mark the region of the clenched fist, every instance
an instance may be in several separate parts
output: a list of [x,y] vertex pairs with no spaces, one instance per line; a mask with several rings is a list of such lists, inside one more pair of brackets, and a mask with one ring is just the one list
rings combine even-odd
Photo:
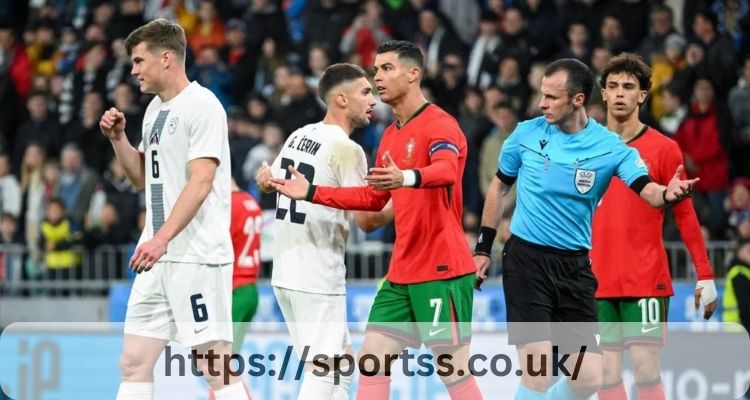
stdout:
[[105,137],[114,140],[120,140],[120,139],[124,133],[126,122],[124,114],[112,106],[109,110],[105,111],[100,120],[99,126],[101,131]]

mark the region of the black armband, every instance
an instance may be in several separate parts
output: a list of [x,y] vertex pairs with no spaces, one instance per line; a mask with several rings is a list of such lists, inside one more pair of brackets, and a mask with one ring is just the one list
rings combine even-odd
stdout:
[[499,168],[495,175],[503,183],[507,186],[510,187],[516,182],[517,178],[518,177],[513,177],[506,175],[505,175]]
[[315,191],[317,187],[316,185],[310,184],[307,191],[305,198],[305,200],[312,203],[313,201]]
[[641,191],[645,188],[645,186],[652,182],[651,178],[647,175],[643,175],[634,180],[629,187],[637,194],[640,195]]
[[474,254],[484,255],[490,257],[491,255],[492,247],[498,230],[484,226],[481,226],[479,232],[477,242],[475,246]]

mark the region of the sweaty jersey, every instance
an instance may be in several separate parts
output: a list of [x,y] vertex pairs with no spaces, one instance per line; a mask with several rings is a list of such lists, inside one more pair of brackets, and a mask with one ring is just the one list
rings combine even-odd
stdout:
[[234,254],[233,283],[233,290],[238,287],[256,282],[261,263],[260,258],[260,242],[262,223],[262,212],[258,204],[247,192],[241,191],[232,192],[231,217],[230,229]]
[[500,153],[498,177],[506,184],[517,178],[517,203],[510,226],[510,231],[523,239],[536,244],[567,250],[582,250],[591,248],[591,220],[594,209],[604,193],[612,177],[617,175],[629,186],[641,177],[647,178],[647,168],[636,151],[624,144],[619,136],[590,118],[585,128],[574,134],[564,133],[541,117],[519,123],[511,135],[504,143]]
[[[345,294],[345,271],[344,254],[349,232],[348,213],[342,210],[291,199],[278,194],[274,242],[272,281],[273,286],[305,292],[323,294]],[[294,167],[314,184],[333,186],[359,186],[363,184],[367,168],[365,154],[361,147],[353,141],[341,127],[321,122],[304,126],[290,135],[271,167],[273,177],[290,179],[292,176],[287,167]]]
[[316,187],[313,196],[314,202],[346,209],[378,211],[392,198],[395,221],[396,238],[387,278],[392,283],[406,284],[448,279],[476,272],[475,266],[462,229],[462,180],[467,154],[466,140],[455,119],[437,106],[427,103],[401,127],[394,123],[385,130],[377,152],[377,165],[384,166],[383,154],[388,151],[398,168],[415,170],[419,180],[414,188],[403,187],[392,191],[375,190],[370,187],[346,188]]
[[[596,298],[631,297],[664,297],[673,295],[670,271],[663,240],[664,209],[652,207],[626,186],[621,179],[614,177],[594,214],[592,248],[590,255],[593,270],[599,282]],[[683,164],[682,153],[677,143],[651,128],[646,128],[627,144],[636,149],[648,167],[650,178],[661,185],[668,185],[678,166]],[[691,199],[686,199],[675,204],[671,208],[681,235],[693,259],[699,279],[712,279],[713,275],[697,217]]]
[[212,265],[232,263],[233,255],[229,232],[231,184],[227,121],[224,109],[214,94],[196,82],[192,82],[168,102],[162,102],[158,96],[153,98],[146,110],[143,123],[143,139],[137,149],[145,155],[145,179],[146,221],[138,245],[152,238],[169,216],[178,198],[189,179],[189,161],[200,158],[213,158],[219,162],[213,181],[211,190],[196,214],[186,227],[170,241],[166,252],[159,261],[208,264]]

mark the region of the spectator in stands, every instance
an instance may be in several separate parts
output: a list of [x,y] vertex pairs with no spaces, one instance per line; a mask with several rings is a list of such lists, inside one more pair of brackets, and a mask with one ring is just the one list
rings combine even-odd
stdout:
[[321,120],[324,115],[323,111],[316,97],[311,91],[305,82],[305,78],[301,70],[295,68],[290,71],[286,93],[286,102],[283,102],[275,113],[278,122],[281,126],[286,138],[295,130],[307,124]]
[[527,81],[531,90],[531,95],[527,104],[527,109],[520,115],[522,119],[530,119],[542,115],[541,110],[538,105],[542,97],[540,90],[541,90],[541,84],[546,66],[546,63],[533,63],[529,72]]
[[244,178],[242,171],[244,161],[248,153],[253,147],[259,143],[260,134],[253,138],[256,133],[252,130],[255,129],[249,121],[244,110],[236,107],[232,107],[227,114],[228,132],[229,144],[231,163],[231,170],[232,178],[237,182],[240,187],[246,187],[247,183]]
[[468,145],[478,149],[485,137],[492,127],[492,124],[485,114],[483,95],[482,91],[473,87],[468,87],[463,98],[463,102],[457,119],[462,131],[466,136]]
[[687,42],[682,36],[676,33],[672,33],[663,41],[663,53],[655,53],[651,55],[652,85],[649,91],[649,97],[651,116],[657,120],[663,116],[664,110],[662,104],[662,92],[665,86],[674,80],[683,81],[686,79],[675,78],[687,67],[684,56],[685,49]]
[[515,7],[510,7],[504,11],[502,19],[501,31],[502,45],[495,50],[498,60],[508,56],[513,56],[518,60],[520,65],[522,74],[528,73],[532,60],[533,50],[527,34],[525,17],[520,9]]
[[141,4],[141,0],[121,0],[119,3],[119,9],[112,19],[110,25],[104,25],[108,27],[109,37],[114,39],[119,38],[124,38],[131,32],[145,23]]
[[687,116],[688,112],[688,107],[684,103],[684,89],[679,82],[671,82],[662,89],[659,99],[661,103],[662,115],[657,120],[659,131],[669,136],[673,136]]
[[84,159],[86,164],[99,174],[105,171],[114,155],[113,151],[108,139],[101,134],[98,126],[99,120],[104,110],[104,102],[102,94],[98,92],[93,91],[86,94],[82,104],[81,115],[74,120],[66,131],[65,138],[65,143],[74,143],[82,150]]
[[[574,21],[567,27],[567,45],[554,56],[554,59],[569,58],[573,58],[587,64],[589,63],[591,56],[591,51],[589,43],[589,33],[586,24],[580,21]],[[533,104],[533,107],[538,108],[537,104]]]
[[41,260],[38,243],[39,233],[39,226],[44,217],[45,203],[45,186],[43,168],[44,170],[45,154],[44,149],[36,143],[32,143],[26,149],[21,164],[21,185],[22,197],[21,230],[29,251],[29,259],[38,261]]
[[[81,256],[80,252],[72,249],[82,238],[79,225],[67,217],[65,204],[61,199],[51,198],[46,207],[45,218],[40,227],[41,237],[40,242],[45,253],[44,257],[48,280],[67,280],[80,278],[80,270]],[[61,293],[58,291],[51,291],[52,294]],[[65,290],[61,292],[65,295],[69,291]]]
[[524,15],[530,45],[531,57],[531,62],[545,61],[550,59],[557,49],[557,43],[551,39],[557,36],[559,31],[557,16],[557,6],[554,0],[527,0],[516,2]]
[[377,0],[366,0],[363,5],[361,13],[356,17],[350,26],[345,29],[339,45],[340,52],[344,55],[349,55],[356,54],[362,66],[368,66],[372,65],[376,50],[380,44],[391,39],[390,28],[382,20],[382,7]]
[[198,9],[198,22],[195,28],[187,38],[188,45],[194,54],[198,54],[206,47],[211,47],[217,49],[223,47],[225,43],[225,39],[224,24],[217,14],[216,6],[213,1],[207,0],[201,0]]
[[229,69],[219,56],[218,49],[209,44],[205,44],[198,53],[194,64],[188,72],[189,79],[196,81],[211,91],[218,99],[227,110],[232,100],[232,86],[234,82],[234,77]]
[[54,196],[63,202],[70,218],[78,227],[83,225],[84,217],[87,213],[94,193],[98,184],[98,177],[94,172],[84,165],[82,151],[77,145],[70,143],[65,145],[61,153],[61,173],[59,182],[52,192]]
[[26,99],[31,86],[32,76],[32,71],[31,64],[24,45],[16,40],[12,27],[8,25],[0,25],[0,75],[8,74],[17,94],[23,99]]
[[254,87],[254,92],[259,93],[268,98],[274,105],[279,99],[280,95],[284,93],[288,82],[289,68],[286,64],[286,56],[279,51],[275,41],[271,38],[267,38],[264,42],[261,49],[262,53],[257,65]]
[[731,39],[728,35],[720,33],[717,29],[717,16],[708,10],[702,9],[696,12],[693,18],[692,29],[697,40],[697,44],[704,51],[695,53],[695,57],[690,55],[686,58],[688,65],[695,77],[709,77],[717,97],[723,103],[729,91],[735,84],[737,80],[737,54]]
[[102,185],[106,198],[106,202],[112,204],[119,210],[119,214],[127,226],[126,232],[135,227],[135,221],[139,208],[140,195],[131,184],[126,175],[123,167],[117,158],[113,157],[110,162],[108,169],[102,174]]
[[501,60],[497,76],[493,84],[503,92],[507,101],[511,104],[517,115],[523,113],[527,108],[531,90],[524,76],[521,71],[521,67],[517,58],[509,55],[505,57]]
[[693,98],[688,115],[676,132],[674,138],[680,146],[684,153],[686,171],[691,178],[697,177],[701,179],[695,184],[695,194],[702,197],[709,207],[711,218],[707,222],[711,229],[712,237],[721,237],[723,233],[723,226],[725,222],[724,211],[724,200],[729,182],[729,166],[727,154],[722,144],[719,122],[719,110],[715,100],[712,84],[708,79],[698,79],[695,84],[693,91]]
[[743,62],[741,77],[736,86],[730,91],[728,99],[728,105],[731,111],[733,126],[732,133],[734,148],[732,152],[732,159],[734,166],[734,171],[736,175],[745,176],[750,176],[750,160],[747,156],[750,152],[750,55]]
[[467,81],[468,85],[478,87],[483,80],[488,82],[492,79],[489,77],[497,71],[499,60],[495,51],[498,47],[502,45],[502,41],[498,29],[498,23],[499,17],[491,11],[484,11],[481,15],[479,23],[479,34],[475,40],[470,50],[467,69]]
[[244,17],[247,29],[248,47],[251,51],[256,51],[267,39],[272,38],[278,49],[279,53],[284,54],[291,49],[290,40],[288,33],[288,23],[279,2],[271,0],[251,0],[248,10]]
[[62,28],[61,38],[61,42],[57,49],[55,56],[55,70],[57,74],[67,74],[73,71],[78,55],[80,45],[77,34],[74,28],[67,26]]
[[629,49],[630,46],[623,32],[623,29],[621,21],[617,16],[611,14],[605,16],[602,20],[599,33],[599,42],[597,47],[602,47],[608,49],[613,54],[618,54]]
[[16,216],[10,213],[5,213],[0,214],[0,245],[22,244],[23,242],[22,238],[18,229],[18,221]]
[[15,149],[12,157],[14,166],[18,166],[26,148],[31,143],[37,143],[41,145],[47,153],[58,154],[62,141],[62,129],[57,119],[49,113],[47,93],[39,92],[35,92],[30,95],[26,103],[30,118],[19,129],[16,134],[14,146]]
[[462,57],[458,54],[448,53],[444,57],[441,63],[439,76],[429,85],[433,91],[434,102],[450,114],[457,118],[459,112],[459,107],[463,98],[466,89],[465,70]]
[[269,123],[264,126],[263,131],[262,142],[253,147],[247,154],[242,165],[243,179],[247,182],[253,182],[257,171],[261,166],[264,161],[270,164],[276,157],[281,149],[286,136],[280,126],[274,123]]
[[[107,201],[101,211],[101,213],[96,219],[96,223],[87,223],[86,229],[83,237],[85,245],[90,249],[94,249],[99,246],[104,245],[119,245],[128,244],[130,237],[129,230],[120,215],[119,207],[111,202]],[[97,265],[97,268],[102,267],[107,267]]]
[[[597,46],[592,50],[590,63],[589,61],[588,65],[590,66],[595,77],[595,83],[600,81],[602,71],[613,55],[613,53],[609,48],[601,46]],[[598,94],[598,85],[595,85],[595,89],[592,95],[592,99],[595,100],[602,98],[599,92]]]
[[219,50],[219,54],[222,61],[227,67],[234,80],[232,86],[231,105],[240,105],[245,98],[252,90],[254,86],[258,55],[258,51],[251,51],[246,47],[247,41],[246,26],[244,21],[238,18],[233,18],[228,21],[225,27],[226,37],[226,44]]
[[[494,126],[487,137],[483,140],[479,153],[479,186],[483,198],[486,197],[490,183],[497,172],[497,157],[504,142],[516,127],[518,120],[516,111],[509,102],[500,102],[487,108],[487,114]],[[506,203],[509,210],[513,209],[512,200],[513,196],[509,192]],[[512,187],[511,192],[516,191]]]
[[310,48],[307,54],[307,67],[308,73],[306,77],[306,83],[313,91],[316,96],[318,96],[318,87],[319,81],[325,70],[331,63],[327,47],[320,44],[313,44]]
[[37,76],[51,77],[56,73],[55,64],[55,55],[57,48],[55,26],[55,21],[48,19],[43,19],[37,23],[36,29],[34,31],[34,42],[26,48],[33,67],[34,74]]
[[123,83],[126,83],[134,85],[136,84],[135,80],[130,73],[132,67],[132,63],[125,47],[123,40],[118,38],[111,42],[112,63],[111,67],[106,76],[106,82],[107,94],[106,99],[110,102],[114,102],[114,97],[117,86]]
[[419,12],[419,31],[414,41],[422,50],[425,56],[425,77],[429,79],[433,79],[437,77],[440,72],[440,62],[448,53],[459,54],[463,54],[463,45],[459,38],[441,18],[437,12],[426,7]]
[[[81,107],[85,94],[94,91],[102,93],[106,93],[107,76],[110,70],[106,62],[107,56],[105,45],[101,42],[90,42],[83,50],[83,62],[82,68],[78,69],[73,73],[67,75],[65,79],[64,90],[60,97],[60,103],[58,109],[60,116],[60,123],[66,124],[72,121],[77,115]],[[51,154],[55,154],[53,149],[46,149]]]
[[745,222],[750,220],[750,178],[744,177],[734,179],[730,187],[727,206],[728,218],[728,227],[730,230],[729,238],[735,238],[739,237],[739,227]]
[[309,12],[306,18],[305,48],[310,49],[316,45],[322,45],[329,49],[332,60],[340,60],[339,47],[341,40],[341,35],[354,19],[359,9],[353,4],[342,3],[336,0],[319,0],[311,4]]
[[21,207],[21,191],[19,183],[15,175],[11,174],[11,168],[9,156],[6,154],[0,154],[0,213],[7,213],[17,217],[20,215]]
[[648,36],[642,39],[637,49],[637,53],[643,58],[646,63],[650,63],[654,55],[665,53],[665,40],[672,34],[676,34],[676,30],[674,27],[674,18],[672,9],[666,5],[657,5],[651,8],[649,23],[649,32]]

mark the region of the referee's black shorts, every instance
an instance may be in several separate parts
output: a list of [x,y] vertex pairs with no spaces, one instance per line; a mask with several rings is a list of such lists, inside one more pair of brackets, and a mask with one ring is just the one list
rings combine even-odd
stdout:
[[505,245],[503,252],[503,284],[507,313],[509,343],[515,345],[534,342],[551,340],[561,352],[572,353],[578,352],[581,346],[587,346],[586,351],[599,353],[597,314],[597,304],[595,300],[597,281],[592,272],[587,250],[569,251],[534,244],[512,235]]

